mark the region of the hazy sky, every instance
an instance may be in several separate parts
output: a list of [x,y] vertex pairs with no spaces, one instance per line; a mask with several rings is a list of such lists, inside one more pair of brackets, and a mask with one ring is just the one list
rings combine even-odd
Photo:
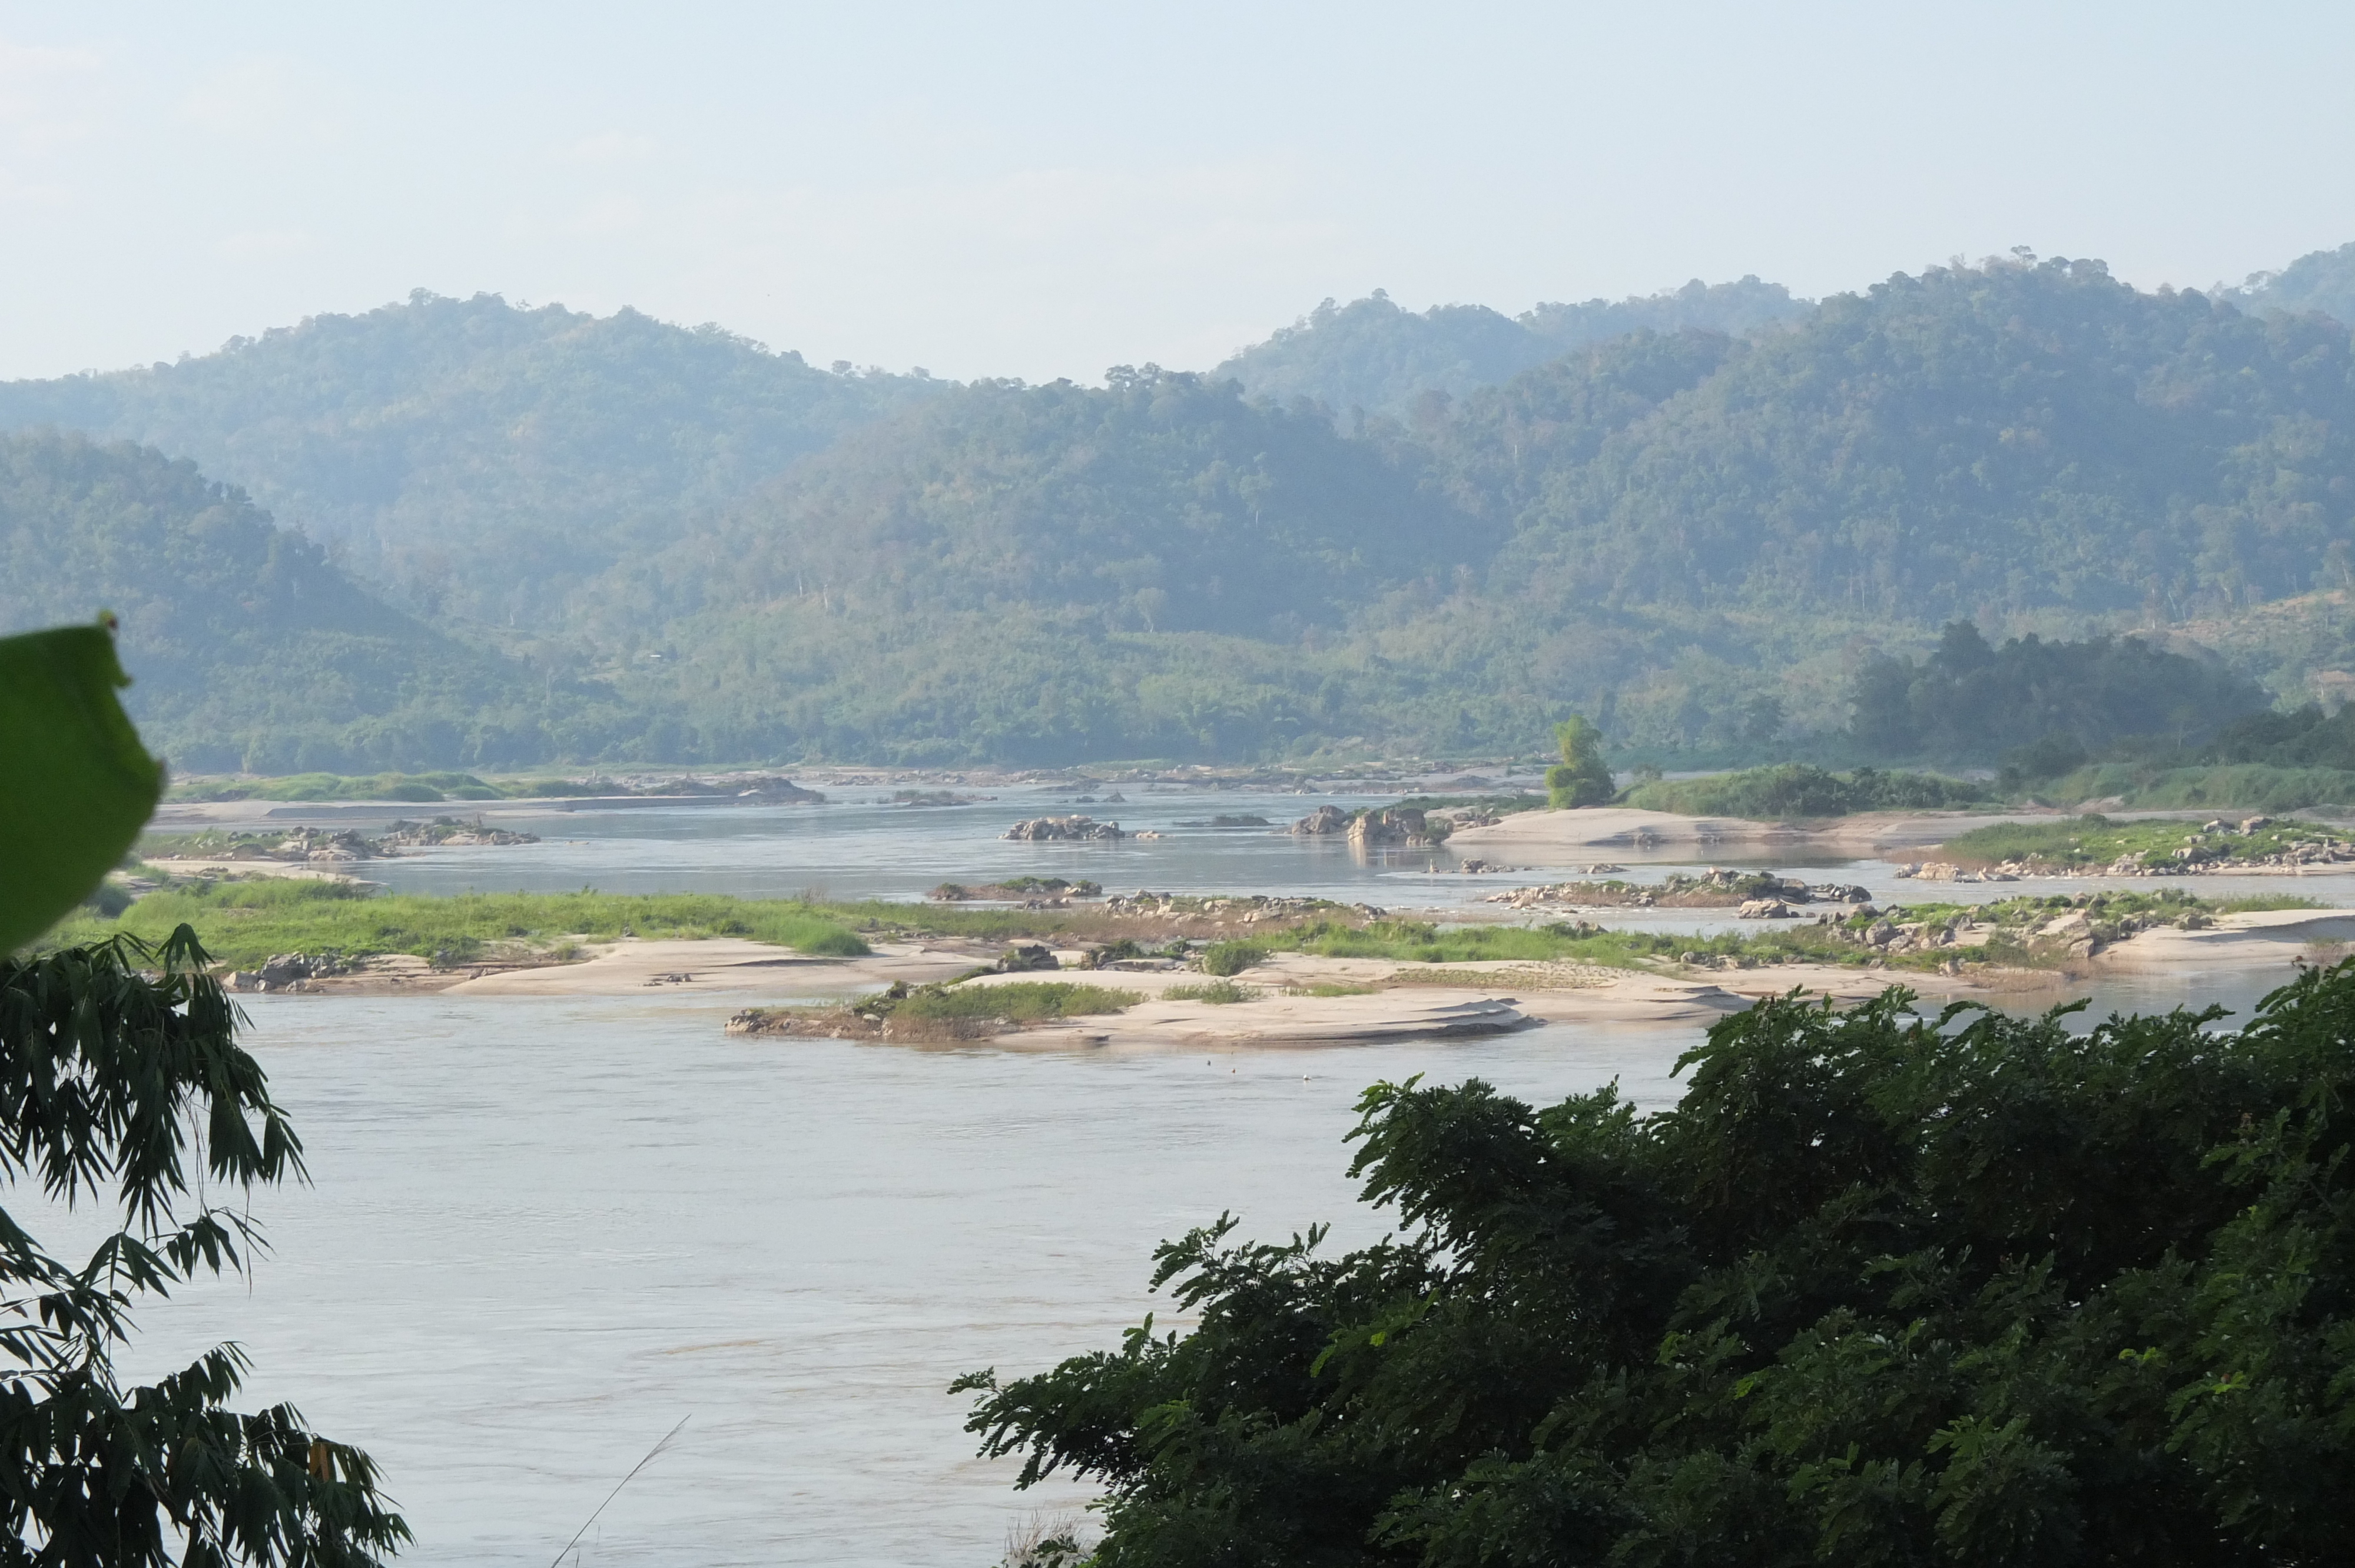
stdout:
[[42,375],[172,356],[319,312],[362,310],[420,288],[719,323],[783,349],[949,376],[1096,376],[1116,361],[1204,366],[1317,303],[1384,287],[1401,302],[1482,302],[1506,310],[1754,273],[1812,295],[2012,246],[2103,259],[2137,283],[2209,284],[2355,238],[2355,6],[2102,5],[538,5],[0,4],[0,376]]

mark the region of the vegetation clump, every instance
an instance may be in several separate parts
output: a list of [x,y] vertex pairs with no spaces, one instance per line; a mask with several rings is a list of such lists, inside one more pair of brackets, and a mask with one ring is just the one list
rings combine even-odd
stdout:
[[223,1273],[243,1274],[267,1244],[245,1211],[254,1187],[304,1181],[304,1144],[270,1095],[261,1065],[235,1041],[240,1021],[194,932],[182,926],[154,946],[125,937],[34,956],[0,957],[1,1173],[9,1184],[38,1182],[49,1207],[116,1209],[117,1224],[80,1263],[51,1256],[8,1216],[1,1215],[0,1289],[15,1308],[0,1344],[11,1437],[0,1457],[0,1524],[14,1561],[161,1568],[176,1563],[316,1563],[364,1568],[388,1561],[411,1538],[366,1452],[313,1432],[291,1404],[248,1414],[229,1407],[251,1363],[240,1346],[225,1342],[146,1385],[128,1385],[116,1359],[130,1346],[135,1308]]
[[1095,898],[1103,895],[1102,885],[1091,880],[1022,875],[993,883],[968,885],[944,881],[926,894],[928,899],[950,903],[971,901],[1026,901],[1037,899]]
[[1678,1064],[1689,1086],[1675,1109],[1644,1116],[1611,1087],[1540,1108],[1484,1085],[1377,1084],[1361,1097],[1351,1171],[1396,1230],[1379,1245],[1332,1255],[1320,1225],[1279,1243],[1241,1241],[1229,1216],[1157,1248],[1152,1278],[1189,1326],[1158,1332],[1150,1319],[1112,1347],[1009,1382],[986,1371],[961,1380],[984,1454],[1021,1458],[1020,1487],[1058,1476],[1103,1487],[1101,1563],[1950,1563],[1977,1568],[2097,1561],[2178,1566],[2355,1558],[2355,1431],[2346,1417],[2355,1377],[2355,966],[2339,965],[2269,995],[2239,1033],[2213,1030],[2220,1011],[2118,1018],[2073,1030],[2066,1008],[2027,1019],[1962,1005],[1923,1018],[1902,989],[1846,1012],[1784,997],[1726,1018]]
[[2262,688],[2218,662],[2170,652],[2135,637],[2048,642],[2031,635],[1990,647],[1973,622],[1949,622],[1935,651],[1923,662],[1884,655],[1867,662],[1853,680],[1851,736],[1873,755],[1979,761],[2007,752],[2083,760],[2088,749],[2131,739],[2185,741],[2206,737],[2234,718],[2269,706]]
[[1764,820],[1839,817],[1863,811],[1948,809],[1993,800],[1994,793],[1985,785],[1923,773],[1885,772],[1864,767],[1842,775],[1803,764],[1788,764],[1691,779],[1646,781],[1632,787],[1621,798],[1622,803],[1636,808],[1694,815],[1726,816]]
[[881,991],[838,1007],[751,1009],[736,1014],[728,1024],[730,1033],[780,1034],[805,1037],[933,1041],[986,1038],[1029,1024],[1122,1012],[1140,1001],[1139,993],[1077,981],[1012,981],[986,986],[962,981],[911,986],[899,981]]
[[248,800],[290,801],[379,800],[427,804],[449,800],[490,800],[506,799],[508,792],[470,773],[442,771],[414,774],[387,772],[363,777],[313,771],[266,779],[193,780],[173,785],[168,799],[186,801],[233,801]]
[[2080,871],[2095,868],[2137,871],[2194,872],[2219,864],[2294,864],[2355,854],[2355,836],[2311,821],[2250,818],[2240,822],[2154,820],[2119,822],[2096,812],[2051,821],[1996,823],[1963,833],[1940,847],[1940,853],[1958,863],[2009,866],[2031,871]]
[[1601,805],[1612,800],[1617,787],[1604,755],[1604,738],[1601,728],[1582,715],[1574,714],[1553,727],[1561,762],[1548,768],[1545,778],[1550,805],[1555,809],[1573,809]]
[[1004,984],[910,987],[896,985],[871,1001],[853,1004],[853,1011],[880,1018],[1001,1020],[1017,1023],[1124,1011],[1139,1000],[1136,992],[1081,982],[1059,981],[1010,981]]
[[1263,993],[1258,989],[1236,985],[1231,980],[1215,979],[1203,983],[1174,986],[1166,989],[1161,994],[1164,1000],[1199,1002],[1211,1005],[1229,1005],[1258,1000]]
[[261,877],[176,882],[144,895],[111,920],[93,910],[77,911],[47,938],[59,947],[105,939],[120,932],[154,942],[185,923],[201,932],[208,949],[233,969],[257,969],[270,958],[285,954],[334,955],[346,959],[406,953],[450,965],[496,955],[514,959],[552,948],[570,938],[730,937],[773,943],[815,956],[856,957],[870,951],[866,941],[839,920],[800,900],[743,900],[719,895],[474,894],[437,896],[378,893],[351,883]]

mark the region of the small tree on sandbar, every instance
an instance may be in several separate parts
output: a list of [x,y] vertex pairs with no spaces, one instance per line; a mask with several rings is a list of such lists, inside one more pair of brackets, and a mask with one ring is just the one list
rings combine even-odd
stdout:
[[1558,809],[1588,807],[1607,803],[1616,793],[1616,783],[1603,756],[1604,736],[1600,727],[1583,715],[1575,714],[1555,726],[1555,736],[1563,761],[1547,770],[1546,780],[1551,806]]

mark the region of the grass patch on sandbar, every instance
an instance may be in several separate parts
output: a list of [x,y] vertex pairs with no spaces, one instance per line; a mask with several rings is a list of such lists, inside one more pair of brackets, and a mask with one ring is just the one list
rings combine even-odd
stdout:
[[1955,861],[1989,863],[2025,863],[2066,869],[2105,866],[2125,859],[2158,870],[2179,865],[2178,849],[2195,849],[2205,858],[2259,859],[2310,846],[2349,843],[2348,834],[2319,823],[2292,818],[2273,821],[2244,834],[2234,825],[2216,833],[2201,832],[2200,824],[2180,820],[2115,821],[2096,812],[2055,821],[1991,824],[1959,835],[1941,846],[1941,853]]
[[1258,1000],[1262,993],[1257,989],[1237,985],[1230,980],[1217,979],[1203,983],[1171,986],[1162,992],[1162,1000],[1196,1001],[1212,1005],[1236,1004]]
[[406,953],[449,965],[559,944],[566,938],[609,939],[623,937],[681,938],[735,938],[773,944],[816,957],[857,957],[870,951],[867,942],[836,916],[805,902],[745,900],[718,895],[480,894],[438,896],[378,893],[349,883],[286,878],[179,881],[146,895],[112,920],[87,908],[67,918],[44,941],[60,947],[101,940],[123,931],[155,942],[184,922],[195,928],[208,952],[231,968],[253,968],[278,953],[336,954],[348,959]]
[[1078,982],[1056,981],[1016,981],[1001,984],[912,987],[895,997],[888,993],[876,1000],[889,1003],[879,1010],[891,1017],[926,1020],[995,1019],[1023,1022],[1123,1012],[1141,1000],[1137,992]]

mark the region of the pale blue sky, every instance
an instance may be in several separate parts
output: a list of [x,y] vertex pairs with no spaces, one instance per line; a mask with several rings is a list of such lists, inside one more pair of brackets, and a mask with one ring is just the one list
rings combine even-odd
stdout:
[[1526,306],[1755,273],[1811,295],[2011,246],[2103,259],[2135,282],[2205,285],[2355,238],[2355,6],[2308,5],[63,5],[0,0],[0,376],[170,358],[316,312],[361,310],[420,288],[719,323],[782,348],[947,376],[1096,376],[1115,361],[1203,366],[1332,295]]

